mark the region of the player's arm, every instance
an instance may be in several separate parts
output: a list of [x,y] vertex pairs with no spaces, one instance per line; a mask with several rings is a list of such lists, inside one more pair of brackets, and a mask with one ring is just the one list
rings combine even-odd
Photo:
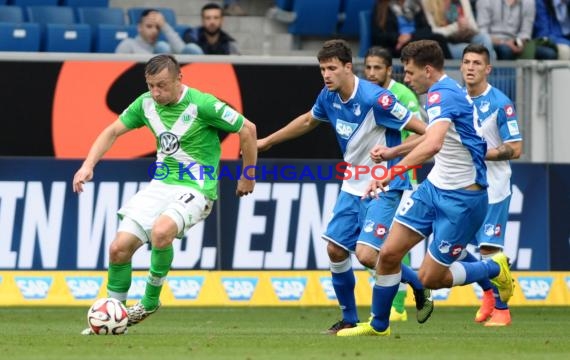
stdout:
[[240,139],[240,145],[242,157],[242,163],[245,174],[238,181],[236,192],[236,195],[241,197],[252,193],[255,185],[255,168],[257,161],[257,151],[256,140],[257,142],[256,128],[255,124],[244,118],[244,123],[238,134]]
[[399,145],[394,147],[376,146],[370,152],[370,157],[376,164],[386,160],[389,160],[406,155],[420,143],[424,140],[425,136],[423,134],[425,133],[426,123],[419,119],[414,115],[408,122],[404,128],[415,133],[408,137],[404,142]]
[[257,149],[260,151],[264,151],[268,150],[273,146],[289,140],[297,138],[311,131],[319,125],[320,121],[313,118],[311,111],[310,111],[299,116],[282,128],[264,138],[257,140]]
[[125,126],[121,120],[117,119],[100,133],[92,145],[89,152],[80,169],[75,174],[73,180],[73,191],[79,193],[83,192],[83,184],[93,178],[93,170],[95,166],[104,155],[112,146],[118,137],[131,130]]
[[522,141],[514,141],[510,142],[506,142],[495,148],[488,149],[486,155],[485,160],[496,161],[515,159],[518,159],[522,152]]
[[423,136],[424,138],[416,147],[397,164],[390,168],[390,175],[381,180],[374,180],[370,182],[362,197],[369,197],[367,196],[377,197],[378,191],[383,191],[390,181],[396,177],[412,168],[415,168],[434,156],[440,151],[443,145],[444,139],[451,123],[450,121],[439,121],[432,124]]

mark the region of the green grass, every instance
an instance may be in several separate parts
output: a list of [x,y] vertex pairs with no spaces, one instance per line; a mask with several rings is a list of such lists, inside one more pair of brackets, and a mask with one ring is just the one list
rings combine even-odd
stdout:
[[[570,307],[517,307],[512,309],[513,325],[505,328],[486,328],[472,321],[475,308],[463,307],[457,308],[437,307],[432,317],[426,324],[420,325],[415,322],[415,310],[409,309],[409,322],[392,324],[392,335],[387,338],[339,338],[319,333],[339,318],[339,311],[334,308],[253,308],[179,308],[165,307],[143,323],[131,328],[127,336],[82,336],[78,334],[85,326],[85,308],[0,308],[0,358],[4,360],[21,359],[161,359],[165,360],[184,359],[241,359],[245,360],[268,359],[276,360],[283,359],[408,359],[512,359],[570,359]],[[361,317],[366,318],[367,309],[361,308]]]

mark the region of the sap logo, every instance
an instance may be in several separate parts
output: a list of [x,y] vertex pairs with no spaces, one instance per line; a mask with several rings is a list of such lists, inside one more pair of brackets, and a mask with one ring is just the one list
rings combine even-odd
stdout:
[[447,300],[449,296],[451,289],[449,288],[441,288],[443,289],[432,290],[432,296],[433,300]]
[[346,139],[350,138],[350,137],[354,131],[357,127],[357,124],[352,123],[348,122],[338,119],[336,123],[336,131],[339,135],[341,138]]
[[66,277],[66,282],[69,289],[75,299],[94,299],[98,296],[101,285],[103,280],[102,277]]
[[173,294],[176,299],[196,299],[198,296],[202,287],[204,280],[204,276],[196,276],[192,277],[184,276],[179,277],[170,277],[167,282]]
[[140,299],[144,296],[147,281],[147,277],[138,276],[134,276],[132,280],[130,288],[128,292],[128,299]]
[[527,300],[545,300],[547,297],[550,291],[552,283],[552,277],[519,277],[518,281],[520,285],[524,295]]
[[246,301],[250,300],[255,290],[258,280],[257,278],[222,278],[222,284],[230,300]]
[[[567,288],[570,292],[570,277],[566,277],[565,280],[567,287]],[[1,279],[0,277],[0,281],[1,283]]]
[[271,278],[271,282],[274,290],[279,299],[283,301],[287,301],[294,300],[292,301],[300,300],[304,292],[307,282],[306,278]]
[[18,287],[22,295],[26,299],[45,299],[51,286],[52,282],[52,277],[16,277],[15,280]]
[[321,277],[320,280],[321,285],[326,295],[329,300],[337,300],[336,295],[332,282],[332,278],[330,277]]

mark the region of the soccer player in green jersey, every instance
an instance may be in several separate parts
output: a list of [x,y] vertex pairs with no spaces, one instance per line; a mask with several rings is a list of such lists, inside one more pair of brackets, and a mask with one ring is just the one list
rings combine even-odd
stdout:
[[[144,295],[140,301],[127,309],[130,326],[142,321],[160,307],[159,299],[163,283],[171,267],[174,256],[172,242],[181,237],[193,226],[208,216],[217,197],[217,180],[210,174],[217,174],[221,151],[218,131],[239,133],[244,169],[250,169],[238,179],[236,195],[243,196],[252,193],[255,185],[255,167],[257,160],[256,127],[242,115],[212,95],[198,91],[183,84],[180,65],[172,55],[157,55],[146,62],[145,77],[149,91],[141,95],[112,123],[102,131],[93,144],[85,160],[73,178],[73,190],[78,193],[83,192],[83,185],[93,178],[95,166],[115,142],[117,138],[132,130],[145,126],[156,136],[157,152],[157,164],[170,170],[165,178],[154,178],[147,187],[135,194],[118,212],[121,221],[115,238],[109,247],[108,295],[125,303],[131,283],[132,272],[131,261],[133,255],[139,247],[148,242],[152,244],[150,269]],[[85,329],[82,334],[91,334],[90,329]]]
[[[416,95],[406,86],[396,81],[392,77],[392,55],[387,49],[376,46],[370,48],[365,57],[365,65],[364,72],[366,79],[379,85],[392,92],[399,101],[418,118],[421,120],[419,102]],[[407,312],[404,305],[407,292],[407,285],[402,283],[392,305],[390,316],[390,321],[407,321]],[[417,181],[414,170],[409,170],[409,178],[414,190],[417,186]],[[404,204],[411,194],[413,190],[404,190],[400,204]],[[402,142],[414,133],[402,128]],[[402,260],[405,265],[410,265],[410,257],[408,253]]]

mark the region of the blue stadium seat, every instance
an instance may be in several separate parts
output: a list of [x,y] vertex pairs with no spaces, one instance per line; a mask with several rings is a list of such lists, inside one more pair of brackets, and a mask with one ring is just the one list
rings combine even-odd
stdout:
[[92,38],[90,25],[84,24],[76,24],[72,25],[62,24],[46,24],[45,29],[44,40],[42,48],[43,51],[52,52],[74,52],[85,53],[91,51],[91,44]]
[[358,57],[364,58],[368,50],[372,46],[371,31],[371,20],[372,12],[373,11],[369,10],[359,12],[359,26],[360,30],[359,37],[359,50]]
[[124,10],[122,8],[102,7],[78,7],[76,10],[77,18],[78,22],[88,24],[94,26],[94,25],[103,24],[126,25]]
[[24,14],[21,7],[17,6],[4,5],[0,5],[0,22],[19,23],[24,21]]
[[75,15],[72,7],[68,7],[58,6],[28,6],[26,8],[28,21],[43,24],[72,24],[76,23]]
[[293,6],[293,12],[296,13],[296,18],[289,26],[288,30],[290,34],[301,36],[331,36],[336,33],[340,3],[340,0],[295,0]]
[[293,4],[294,0],[275,0],[274,2],[276,7],[277,7],[280,9],[287,11],[292,11],[293,9]]
[[357,37],[359,34],[359,14],[361,11],[370,10],[372,9],[374,4],[374,0],[343,0],[341,6],[340,10],[341,16],[343,20],[340,24],[339,29],[339,34],[348,36],[353,37]]
[[[177,23],[176,22],[176,14],[172,8],[162,7],[154,7],[152,8],[158,10],[164,15],[165,19],[170,25],[174,27]],[[148,7],[135,7],[127,9],[127,14],[131,25],[132,24],[138,24],[141,14],[145,9],[148,9]]]
[[62,0],[60,4],[64,6],[79,7],[109,7],[109,0]]
[[57,6],[59,2],[59,0],[8,0],[8,4],[17,5],[22,7],[31,6]]
[[117,46],[122,40],[128,37],[135,37],[137,33],[136,25],[121,25],[101,24],[95,28],[96,33],[94,37],[94,42],[93,51],[99,53],[114,53]]
[[17,24],[11,23],[0,23],[0,51],[40,51],[40,46],[41,30],[39,24],[29,23],[21,23]]

